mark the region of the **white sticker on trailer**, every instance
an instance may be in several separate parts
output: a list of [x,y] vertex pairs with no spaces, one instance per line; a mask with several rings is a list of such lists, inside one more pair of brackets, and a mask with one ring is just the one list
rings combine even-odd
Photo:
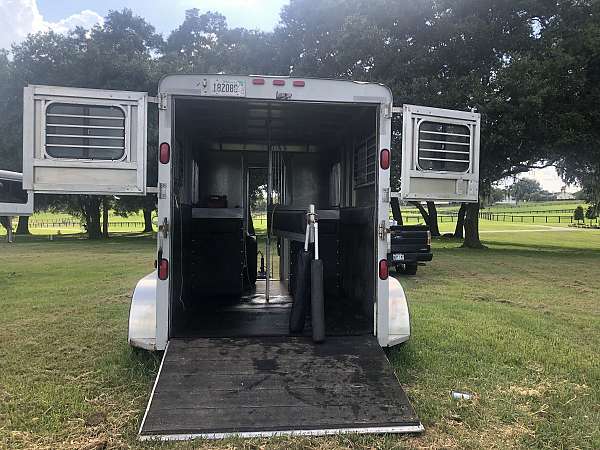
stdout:
[[206,95],[213,96],[240,97],[246,97],[246,84],[245,80],[216,79],[209,82],[208,90],[203,91]]

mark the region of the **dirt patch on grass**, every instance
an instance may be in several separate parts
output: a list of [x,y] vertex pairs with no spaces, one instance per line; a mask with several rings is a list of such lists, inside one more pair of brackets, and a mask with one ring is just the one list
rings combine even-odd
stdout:
[[415,449],[447,449],[480,448],[490,449],[521,448],[523,437],[534,435],[534,431],[519,423],[508,424],[498,423],[488,423],[485,427],[475,430],[470,426],[462,421],[455,420],[451,417],[446,417],[441,424],[428,427],[423,437],[410,439],[406,443],[408,448]]
[[509,386],[506,390],[506,392],[526,397],[535,397],[540,398],[547,392],[548,386],[547,384],[540,384],[540,385],[533,387],[513,386]]

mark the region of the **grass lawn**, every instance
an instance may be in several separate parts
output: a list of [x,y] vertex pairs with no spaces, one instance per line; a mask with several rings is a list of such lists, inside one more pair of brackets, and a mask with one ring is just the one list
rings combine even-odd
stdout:
[[[550,448],[600,448],[600,230],[539,231],[531,224],[526,232],[519,226],[505,232],[495,224],[481,226],[488,250],[460,250],[456,241],[436,240],[434,262],[420,269],[417,277],[401,278],[410,302],[413,332],[411,342],[389,351],[389,356],[427,431],[418,437],[378,436],[346,436],[319,438],[281,438],[171,444],[142,444],[136,441],[136,434],[159,362],[158,356],[129,348],[126,342],[129,301],[136,280],[151,271],[155,242],[150,236],[135,234],[116,236],[105,242],[90,242],[73,236],[50,240],[19,238],[16,244],[0,244],[0,448],[377,448],[500,448],[523,447]],[[455,401],[450,398],[451,389],[467,390],[476,394],[473,401]]]
[[496,204],[485,209],[488,211],[496,213],[500,212],[515,213],[528,213],[531,211],[564,210],[569,210],[571,213],[577,206],[582,205],[585,210],[586,206],[582,200],[564,200],[562,201],[530,202],[521,203],[517,205],[508,205]]
[[[29,218],[29,227],[30,231],[33,235],[49,237],[50,236],[70,234],[78,234],[84,232],[80,218],[66,213],[50,212],[36,212]],[[118,233],[130,232],[139,233],[144,229],[144,221],[143,214],[140,212],[130,214],[126,217],[119,216],[110,211],[109,216],[109,233],[115,232]],[[15,216],[13,219],[13,227],[16,231],[18,220]],[[0,236],[6,236],[6,230],[0,226]]]
[[[481,219],[481,230],[496,229],[505,229],[517,226],[522,228],[523,225],[542,225],[567,227],[570,223],[569,218],[577,205],[581,204],[586,208],[585,204],[575,201],[552,201],[554,202],[524,203],[517,206],[496,205],[482,209],[482,212],[491,212],[495,214],[507,214],[507,218],[492,221]],[[32,234],[47,237],[51,236],[82,233],[83,229],[78,218],[65,213],[43,212],[37,212],[30,217],[30,230]],[[140,212],[131,214],[127,217],[118,216],[111,211],[109,218],[110,226],[109,233],[122,233],[131,232],[138,233],[143,230],[143,216]],[[452,232],[457,218],[448,216],[449,213],[455,213],[459,210],[457,205],[438,205],[438,221],[441,232]],[[416,208],[408,205],[402,207],[404,220],[407,225],[412,225],[425,222]],[[255,216],[254,223],[257,234],[266,234],[266,214]],[[557,213],[553,212],[547,213],[543,211],[564,210],[570,212]],[[0,236],[4,236],[6,232],[4,228],[0,226]],[[13,218],[15,230],[18,219]],[[591,222],[598,225],[598,219]],[[585,223],[591,223],[586,218]],[[548,219],[544,218],[549,215]]]
[[[481,213],[492,213],[496,215],[494,222],[505,224],[509,226],[513,223],[538,224],[546,224],[560,226],[566,226],[570,223],[570,219],[573,215],[575,208],[580,205],[585,209],[589,206],[581,201],[571,200],[567,201],[531,202],[516,205],[506,205],[498,204],[481,208]],[[439,224],[445,224],[456,221],[456,218],[449,216],[458,212],[458,206],[441,204],[437,205],[438,219]],[[407,225],[424,222],[418,210],[411,205],[402,206],[403,216]],[[592,223],[597,224],[597,219],[592,221]],[[587,218],[586,223],[590,222]]]

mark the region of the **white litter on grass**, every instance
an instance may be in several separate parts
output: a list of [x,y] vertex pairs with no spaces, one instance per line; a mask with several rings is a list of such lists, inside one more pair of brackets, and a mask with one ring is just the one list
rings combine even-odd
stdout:
[[457,391],[452,390],[451,393],[451,397],[456,400],[470,400],[474,397],[472,393]]

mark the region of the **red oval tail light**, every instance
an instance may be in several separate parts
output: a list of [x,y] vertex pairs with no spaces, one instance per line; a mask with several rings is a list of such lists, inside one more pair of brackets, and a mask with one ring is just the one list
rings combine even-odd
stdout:
[[389,270],[388,263],[386,259],[384,259],[379,261],[379,277],[381,280],[385,280],[388,278],[389,274]]
[[161,280],[165,280],[168,278],[169,270],[169,263],[167,259],[161,258],[158,264],[158,278]]
[[380,165],[383,170],[385,170],[389,169],[390,165],[390,150],[388,149],[382,149],[380,153]]
[[160,163],[165,164],[169,163],[170,159],[170,146],[168,143],[164,142],[160,144],[159,151],[159,157]]

